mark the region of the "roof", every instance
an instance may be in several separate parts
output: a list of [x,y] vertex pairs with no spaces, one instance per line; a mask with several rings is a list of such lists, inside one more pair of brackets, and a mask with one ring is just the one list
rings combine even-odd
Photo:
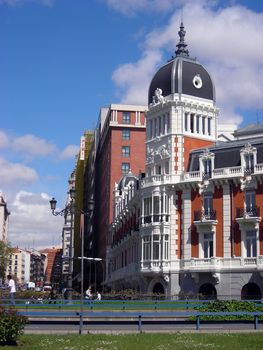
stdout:
[[150,84],[148,95],[148,104],[152,103],[157,89],[161,89],[162,95],[164,97],[174,94],[183,94],[205,99],[211,100],[215,102],[215,91],[214,84],[210,75],[202,65],[194,58],[190,58],[186,43],[184,41],[184,37],[185,33],[183,25],[182,23],[178,33],[180,37],[180,41],[177,45],[176,56],[174,57],[159,69],[154,76]]

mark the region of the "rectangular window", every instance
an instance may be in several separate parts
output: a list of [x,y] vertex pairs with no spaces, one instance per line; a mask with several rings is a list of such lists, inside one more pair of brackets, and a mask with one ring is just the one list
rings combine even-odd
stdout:
[[158,235],[153,235],[153,260],[159,260],[160,258],[160,236]]
[[245,193],[245,212],[250,216],[256,216],[256,196],[255,191],[251,190],[246,190]]
[[162,133],[164,136],[165,132],[165,115],[163,115],[162,118]]
[[147,197],[149,198],[144,198],[144,223],[149,223],[151,222],[152,208],[152,197]]
[[123,112],[122,120],[123,124],[130,124],[131,120],[130,112]]
[[154,133],[153,128],[153,120],[150,120],[150,139],[154,138],[153,137],[153,131]]
[[165,162],[165,174],[169,174],[169,162]]
[[246,174],[250,174],[254,173],[254,158],[253,154],[247,154],[244,156],[245,164],[245,172]]
[[205,124],[206,119],[203,115],[202,120],[202,133],[205,134],[206,133],[206,129]]
[[122,146],[122,157],[129,157],[130,155],[130,146]]
[[190,132],[193,133],[194,131],[194,114],[191,114],[190,117]]
[[153,221],[155,222],[159,222],[160,220],[159,221],[160,213],[160,197],[158,196],[154,196],[153,199]]
[[204,171],[203,175],[203,179],[207,179],[211,178],[212,174],[212,164],[211,159],[204,159],[203,162]]
[[130,130],[128,129],[123,129],[122,132],[122,140],[130,140]]
[[203,198],[203,202],[204,218],[208,220],[213,219],[213,198],[212,194],[205,194]]
[[170,132],[170,114],[167,114],[167,132]]
[[162,132],[161,122],[161,118],[159,115],[158,120],[158,136],[160,136]]
[[208,118],[208,135],[211,135],[211,118]]
[[154,138],[157,136],[157,119],[156,118],[153,120],[154,124],[154,136],[153,134]]
[[253,231],[247,231],[246,234],[246,249],[247,257],[256,257],[257,255],[257,245],[256,230],[251,230]]
[[143,260],[150,260],[151,256],[151,243],[150,236],[147,236],[143,238]]
[[126,174],[129,173],[130,169],[130,163],[122,163],[121,167],[122,173],[122,174]]
[[213,249],[213,234],[211,233],[205,233],[204,236],[204,258],[210,258],[214,256]]
[[199,133],[200,133],[200,115],[197,115],[196,118],[196,132]]
[[160,165],[156,165],[155,168],[155,174],[157,175],[161,175],[162,173],[162,169]]
[[185,113],[184,116],[184,130],[187,131],[188,129],[188,113]]
[[168,260],[166,259],[168,259],[169,249],[169,237],[170,236],[166,235],[164,237],[164,259]]

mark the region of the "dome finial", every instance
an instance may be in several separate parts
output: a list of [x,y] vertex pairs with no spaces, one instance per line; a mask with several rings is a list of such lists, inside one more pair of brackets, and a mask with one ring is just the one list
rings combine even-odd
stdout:
[[178,44],[176,45],[177,49],[175,52],[176,56],[180,56],[189,57],[189,50],[187,49],[187,45],[184,40],[185,35],[186,31],[184,29],[183,21],[182,21],[180,26],[180,30],[179,30],[178,34],[180,38],[180,40]]

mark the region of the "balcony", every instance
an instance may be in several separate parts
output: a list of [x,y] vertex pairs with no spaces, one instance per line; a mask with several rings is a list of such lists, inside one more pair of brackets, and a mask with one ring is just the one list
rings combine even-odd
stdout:
[[151,225],[162,224],[168,224],[170,221],[170,214],[155,214],[151,215],[143,216],[141,219],[141,223],[142,225],[146,225],[153,224]]
[[239,225],[241,230],[245,231],[250,230],[257,229],[259,224],[261,220],[259,207],[254,206],[252,207],[247,208],[241,207],[243,208],[237,208],[236,213],[236,221]]
[[140,266],[140,272],[147,274],[156,273],[168,273],[171,269],[174,270],[179,270],[180,268],[181,260],[176,260],[172,261],[166,260],[142,260]]
[[241,218],[245,219],[250,218],[258,218],[260,214],[260,212],[259,207],[256,206],[252,206],[248,208],[241,207],[243,208],[237,208],[236,213],[236,218]]
[[217,223],[218,222],[216,219],[216,211],[211,209],[212,210],[207,210],[195,211],[194,214],[194,223],[197,229],[197,231],[200,235],[201,234],[205,232],[215,232]]
[[194,221],[207,221],[216,220],[216,211],[212,209],[210,210],[205,210],[195,211],[194,214]]
[[231,167],[222,168],[218,168],[214,169],[211,173],[203,173],[203,175],[200,171],[196,171],[185,173],[183,176],[183,180],[184,182],[195,181],[199,181],[213,179],[233,178],[237,177],[250,176],[252,175],[263,174],[263,163],[259,163],[261,164],[257,164],[253,167],[249,168],[245,168],[241,166]]
[[230,258],[232,257],[226,258],[219,257],[205,258],[194,258],[183,261],[184,270],[191,272],[207,272],[220,271],[220,269],[229,269],[231,270],[247,268],[259,271],[263,271],[263,256],[261,255],[255,257],[236,257]]
[[180,176],[176,175],[164,174],[160,174],[162,175],[156,175],[148,176],[144,178],[141,181],[141,187],[144,188],[153,186],[157,186],[163,184],[178,183],[180,180]]

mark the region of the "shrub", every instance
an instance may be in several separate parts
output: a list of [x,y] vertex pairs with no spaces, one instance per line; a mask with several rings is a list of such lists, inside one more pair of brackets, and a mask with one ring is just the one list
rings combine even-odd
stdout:
[[10,309],[0,308],[0,345],[3,344],[10,344],[15,343],[18,337],[23,334],[24,327],[27,321],[27,318],[23,316],[18,314],[16,310],[12,309]]
[[[261,306],[259,306],[253,302],[246,301],[228,300],[230,301],[215,300],[217,301],[212,301],[201,305],[194,308],[202,312],[240,312],[244,311],[251,312],[263,311]],[[253,316],[243,315],[233,316],[235,315],[230,315],[226,316],[202,316],[202,319],[207,320],[248,320],[253,319]]]

